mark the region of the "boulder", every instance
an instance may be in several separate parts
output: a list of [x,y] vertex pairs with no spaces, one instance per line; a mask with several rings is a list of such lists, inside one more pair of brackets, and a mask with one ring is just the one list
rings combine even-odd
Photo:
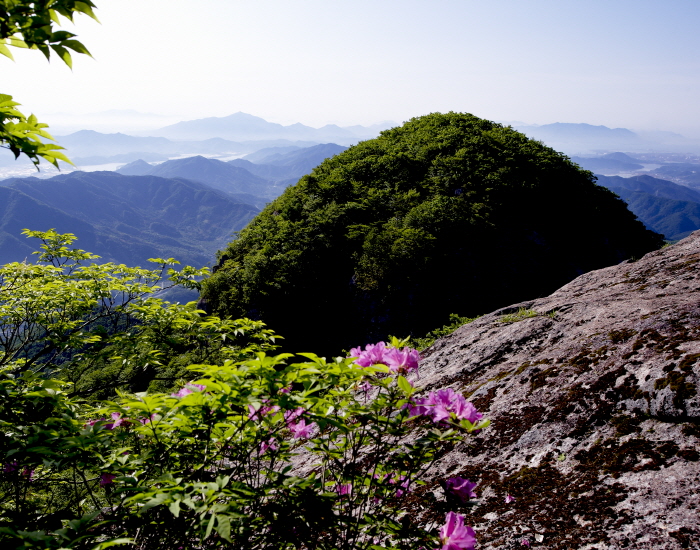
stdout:
[[[441,524],[446,510],[461,511],[478,534],[478,548],[609,549],[665,549],[700,548],[700,398],[697,388],[700,378],[700,230],[676,244],[651,253],[638,260],[583,274],[549,296],[512,305],[482,317],[442,339],[426,351],[418,387],[427,391],[449,386],[463,393],[492,421],[492,425],[437,460],[427,484],[412,493],[407,508],[427,523]],[[455,474],[478,482],[479,504],[471,509],[446,501],[440,481]],[[516,499],[506,503],[507,494]]]

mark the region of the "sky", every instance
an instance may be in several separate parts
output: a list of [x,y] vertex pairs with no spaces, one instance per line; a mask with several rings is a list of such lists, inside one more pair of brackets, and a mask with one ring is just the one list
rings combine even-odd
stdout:
[[95,0],[100,24],[82,15],[64,28],[76,33],[94,57],[76,55],[72,72],[56,58],[49,64],[39,52],[14,50],[16,62],[0,57],[0,88],[55,129],[97,120],[84,115],[116,110],[149,113],[148,117],[124,114],[104,117],[126,124],[158,127],[177,121],[246,112],[281,124],[303,123],[317,128],[327,123],[368,125],[390,120],[398,123],[431,112],[461,111],[501,122],[535,124],[578,122],[639,130],[664,130],[700,138],[700,3],[696,0],[419,0]]

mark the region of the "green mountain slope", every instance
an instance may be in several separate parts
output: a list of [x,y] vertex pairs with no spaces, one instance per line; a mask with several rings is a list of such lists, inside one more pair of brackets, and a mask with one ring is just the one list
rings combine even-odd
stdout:
[[621,188],[649,194],[657,197],[675,200],[696,202],[700,203],[700,191],[675,183],[646,175],[637,176],[626,178],[618,176],[605,176],[596,174],[598,184],[610,189],[615,188]]
[[263,178],[276,181],[296,179],[311,172],[314,168],[326,159],[338,154],[347,149],[346,147],[331,143],[272,154],[255,163],[245,159],[236,159],[227,162],[232,165],[243,168],[252,173]]
[[511,129],[465,114],[427,115],[382,133],[379,138],[365,141],[328,160],[274,201],[222,252],[216,273],[205,282],[204,294],[209,308],[216,313],[261,318],[285,338],[290,350],[321,349],[328,354],[393,335],[422,334],[444,322],[452,312],[470,316],[537,295],[545,295],[584,272],[642,254],[663,244],[660,236],[645,229],[616,195],[594,183],[592,174],[578,168],[563,155]]
[[254,206],[240,202],[229,196],[199,183],[181,179],[168,179],[151,176],[126,176],[111,172],[75,172],[45,180],[34,178],[4,180],[0,189],[7,197],[3,204],[0,228],[4,235],[4,243],[0,249],[1,263],[23,259],[15,244],[23,228],[45,230],[53,227],[60,232],[72,232],[80,238],[79,246],[99,254],[105,260],[144,266],[148,257],[175,257],[184,263],[203,265],[211,263],[215,251],[229,240],[233,232],[242,229],[258,211]]
[[282,190],[276,190],[274,185],[271,181],[257,176],[244,169],[219,160],[206,158],[202,156],[194,156],[185,158],[170,160],[153,167],[147,174],[167,178],[184,178],[203,183],[212,188],[229,193],[246,193],[261,197],[276,197]]
[[700,204],[696,202],[675,200],[657,197],[647,193],[634,191],[628,189],[611,187],[610,189],[616,193],[627,202],[629,209],[650,229],[664,235],[668,240],[679,240],[687,236],[694,231],[700,228]]

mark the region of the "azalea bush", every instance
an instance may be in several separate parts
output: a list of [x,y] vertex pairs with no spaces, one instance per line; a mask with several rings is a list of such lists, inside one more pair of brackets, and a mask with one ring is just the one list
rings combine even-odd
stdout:
[[[142,549],[269,548],[380,549],[385,548],[468,549],[474,546],[475,534],[458,510],[476,496],[473,482],[457,477],[440,481],[458,508],[447,513],[444,525],[431,524],[406,512],[406,496],[419,494],[429,469],[445,449],[489,424],[465,397],[449,388],[421,395],[415,388],[420,356],[403,341],[394,340],[351,350],[349,357],[328,359],[312,354],[276,354],[252,346],[246,350],[232,344],[227,358],[225,342],[217,352],[218,364],[192,364],[182,368],[188,375],[176,391],[117,391],[112,399],[88,399],[73,391],[76,384],[60,374],[73,368],[70,358],[51,371],[18,357],[5,362],[0,373],[0,542],[1,548],[103,548],[128,544]],[[154,306],[143,296],[132,305],[139,312]],[[205,322],[190,325],[189,332],[212,330]],[[49,333],[35,330],[38,346]],[[165,313],[173,306],[158,302]],[[89,344],[79,339],[81,351]],[[85,358],[76,350],[78,362]]]

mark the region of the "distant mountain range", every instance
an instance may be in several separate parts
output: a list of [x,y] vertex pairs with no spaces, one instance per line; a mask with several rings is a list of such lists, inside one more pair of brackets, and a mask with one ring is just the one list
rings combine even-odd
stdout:
[[679,134],[668,132],[636,132],[623,128],[611,128],[580,123],[554,123],[539,126],[527,125],[516,125],[514,128],[532,138],[536,139],[557,150],[572,155],[607,152],[612,151],[641,152],[651,152],[656,151],[686,153],[700,153],[700,140],[687,138]]
[[180,159],[175,159],[153,166],[141,160],[135,161],[120,168],[116,171],[125,175],[151,175],[170,178],[175,177],[185,178],[200,182],[245,200],[244,195],[268,201],[280,195],[288,185],[295,183],[300,177],[308,173],[325,159],[343,151],[346,147],[335,144],[324,144],[305,148],[282,148],[282,153],[276,148],[268,149],[266,155],[255,154],[259,162],[252,162],[246,159],[236,159],[228,162],[197,156]]
[[70,232],[79,236],[78,246],[102,256],[103,260],[143,266],[150,257],[174,257],[184,263],[199,266],[213,263],[215,252],[231,241],[232,233],[241,229],[271,200],[326,158],[342,151],[345,147],[334,144],[325,144],[306,148],[298,147],[269,148],[264,154],[257,154],[258,163],[242,160],[245,165],[270,176],[265,178],[233,163],[197,156],[170,160],[154,166],[143,160],[136,160],[113,172],[73,172],[48,179],[31,178],[12,178],[0,181],[0,264],[20,260],[31,255],[34,244],[20,236],[23,228],[42,230],[53,228],[60,232]]
[[700,191],[668,181],[655,178],[647,175],[643,175],[626,178],[617,176],[610,177],[602,175],[597,175],[599,185],[606,187],[620,196],[628,204],[628,208],[650,229],[662,234],[669,240],[679,240],[700,228]]
[[241,112],[223,117],[213,117],[195,120],[179,122],[154,131],[149,131],[147,135],[179,140],[204,140],[212,138],[220,138],[236,141],[245,141],[283,139],[294,141],[334,142],[344,144],[352,144],[362,140],[376,137],[380,131],[395,126],[394,122],[387,122],[367,127],[361,126],[341,127],[330,124],[317,129],[298,123],[286,126],[280,124],[268,122],[262,118]]
[[164,178],[152,176],[126,176],[113,172],[74,172],[49,179],[28,178],[2,180],[0,190],[0,264],[29,257],[37,245],[21,236],[21,229],[46,230],[53,227],[60,232],[74,233],[79,239],[77,246],[100,255],[106,261],[145,266],[149,257],[174,257],[184,263],[197,266],[212,264],[216,251],[230,241],[233,232],[241,229],[260,211],[255,206],[244,203],[227,194],[200,183],[179,178]]

